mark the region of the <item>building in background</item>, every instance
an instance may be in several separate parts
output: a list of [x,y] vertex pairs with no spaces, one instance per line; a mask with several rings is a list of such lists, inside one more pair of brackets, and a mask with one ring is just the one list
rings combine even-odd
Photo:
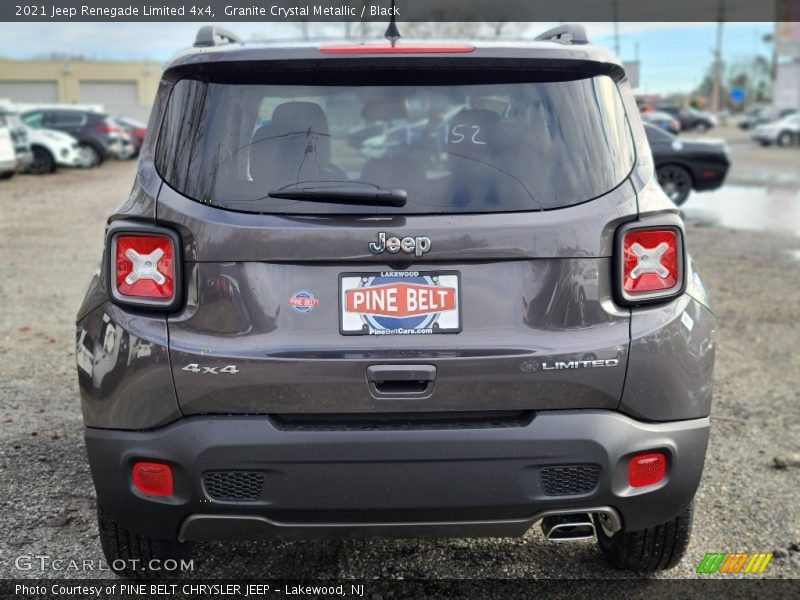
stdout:
[[[776,22],[774,41],[775,45],[775,77],[773,97],[773,105],[779,109],[796,108],[800,107],[800,22],[792,21],[787,18],[784,22]],[[789,11],[788,2],[785,10]],[[785,17],[789,15],[778,15]]]
[[37,60],[14,60],[0,59],[0,99],[7,99],[14,103],[35,104],[58,104],[102,106],[104,110],[112,114],[120,114],[146,122],[156,93],[161,73],[161,65],[153,61]]

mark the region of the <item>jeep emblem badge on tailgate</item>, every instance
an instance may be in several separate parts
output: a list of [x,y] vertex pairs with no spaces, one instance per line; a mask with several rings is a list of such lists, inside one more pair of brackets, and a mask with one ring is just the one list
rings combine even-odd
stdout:
[[414,254],[419,257],[428,252],[431,247],[431,240],[428,236],[406,237],[401,238],[395,237],[391,237],[387,239],[385,232],[378,232],[378,242],[369,242],[369,250],[374,254],[380,254],[386,251],[393,254],[401,251],[407,254]]

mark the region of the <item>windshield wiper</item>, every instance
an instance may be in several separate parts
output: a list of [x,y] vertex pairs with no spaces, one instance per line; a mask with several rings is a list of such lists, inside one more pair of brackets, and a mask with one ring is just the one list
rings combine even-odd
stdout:
[[361,182],[343,182],[338,184],[315,183],[294,184],[270,191],[267,195],[272,198],[343,204],[369,205],[402,206],[406,204],[407,194],[405,190],[399,189],[385,189],[373,184],[369,184]]

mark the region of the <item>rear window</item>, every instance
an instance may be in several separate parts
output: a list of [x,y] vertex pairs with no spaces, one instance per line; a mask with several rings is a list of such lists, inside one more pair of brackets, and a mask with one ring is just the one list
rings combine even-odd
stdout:
[[[632,138],[618,89],[611,77],[598,76],[575,81],[449,85],[263,85],[204,82],[188,79],[177,82],[171,94],[159,136],[156,155],[157,168],[169,186],[194,200],[226,209],[262,213],[419,214],[548,210],[582,203],[607,193],[625,180],[635,162]],[[406,191],[407,203],[402,207],[343,204],[269,197],[274,191],[337,185]]]

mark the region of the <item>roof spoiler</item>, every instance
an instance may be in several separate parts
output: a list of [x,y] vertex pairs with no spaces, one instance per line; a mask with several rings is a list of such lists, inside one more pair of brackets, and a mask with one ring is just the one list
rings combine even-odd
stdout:
[[223,28],[217,26],[209,25],[200,28],[198,32],[194,43],[194,47],[212,47],[230,43],[243,43],[243,40],[233,33]]
[[588,44],[589,40],[584,27],[577,24],[565,24],[550,29],[536,36],[535,41],[551,41],[566,44]]

